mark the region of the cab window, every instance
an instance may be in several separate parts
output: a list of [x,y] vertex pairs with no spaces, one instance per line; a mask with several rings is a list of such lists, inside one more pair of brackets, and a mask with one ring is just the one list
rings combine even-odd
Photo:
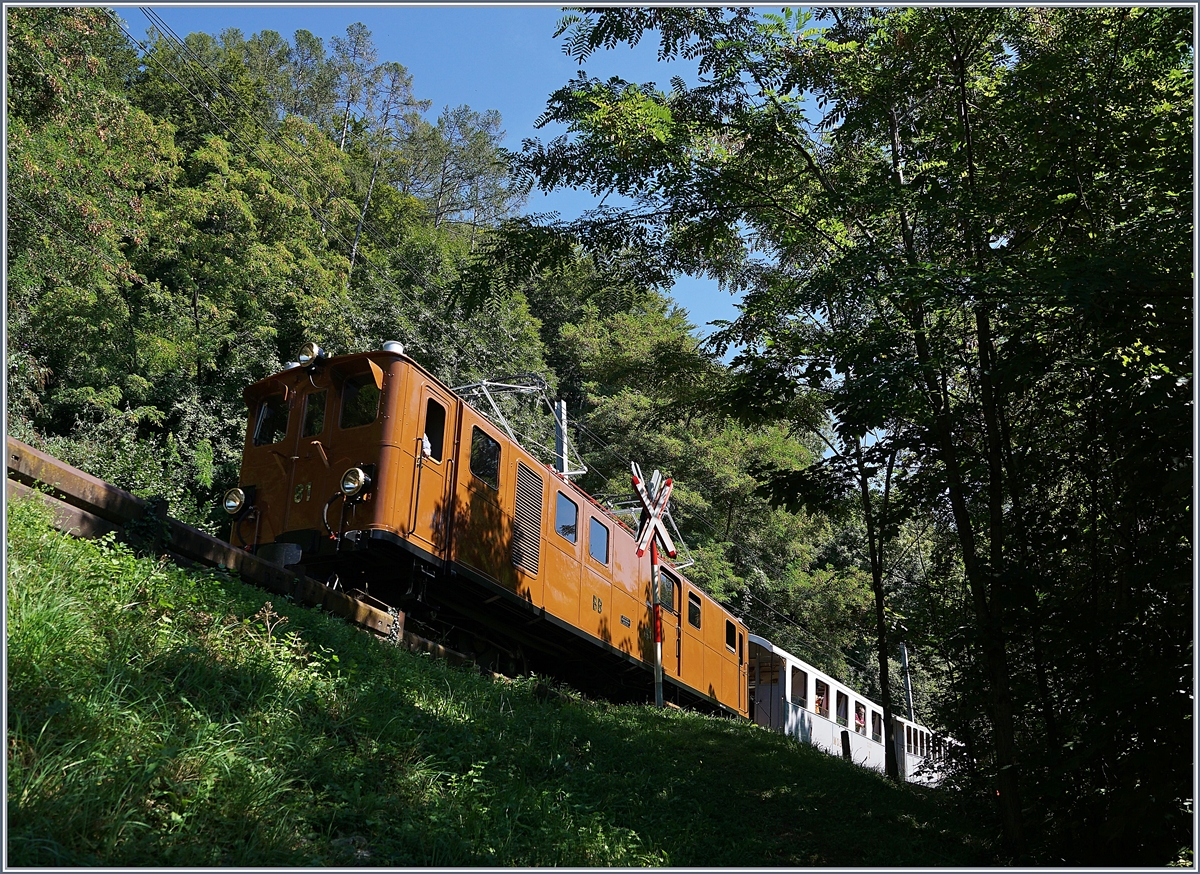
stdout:
[[501,447],[497,441],[476,426],[473,425],[470,464],[471,472],[494,490],[499,490],[499,476]]
[[311,437],[320,435],[324,429],[326,398],[326,391],[312,392],[306,398],[304,423],[302,437]]
[[572,543],[577,542],[577,524],[578,506],[561,492],[557,492],[555,527],[558,534]]
[[350,377],[345,381],[342,391],[342,403],[339,427],[346,429],[363,426],[374,422],[377,417],[381,392],[370,373],[359,376]]
[[688,622],[697,629],[701,628],[701,600],[697,594],[689,592],[688,597]]
[[283,394],[279,393],[270,395],[261,402],[257,416],[253,441],[255,446],[274,444],[279,443],[286,435],[288,419],[288,407]]
[[425,418],[425,426],[423,436],[423,450],[428,457],[435,461],[440,462],[443,457],[443,443],[446,413],[445,408],[435,400],[429,399],[427,403]]
[[726,646],[729,651],[732,652],[736,651],[736,627],[732,621],[726,620]]
[[591,518],[589,522],[589,552],[592,558],[603,564],[608,564],[609,538],[609,530],[597,518]]

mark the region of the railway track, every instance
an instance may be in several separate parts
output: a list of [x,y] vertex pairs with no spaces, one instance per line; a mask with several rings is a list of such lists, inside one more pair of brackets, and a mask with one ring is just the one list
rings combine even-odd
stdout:
[[7,438],[7,493],[9,500],[33,497],[51,509],[54,527],[75,537],[96,538],[112,532],[120,539],[135,543],[167,556],[180,565],[221,568],[237,575],[241,580],[340,617],[382,639],[414,652],[425,652],[453,663],[470,663],[469,657],[404,630],[404,613],[372,599],[364,593],[333,588],[296,570],[267,561],[164,514],[159,506],[101,480],[13,438]]

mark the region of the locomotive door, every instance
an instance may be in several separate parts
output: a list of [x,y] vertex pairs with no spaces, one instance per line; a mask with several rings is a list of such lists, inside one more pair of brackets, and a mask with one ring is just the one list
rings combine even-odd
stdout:
[[663,671],[679,678],[682,673],[682,651],[680,601],[682,594],[682,587],[678,579],[665,570],[660,570],[660,602],[662,607],[663,661]]
[[331,485],[334,474],[330,474],[330,460],[325,447],[328,442],[325,437],[329,399],[329,382],[327,377],[315,385],[309,385],[307,391],[293,391],[289,399],[293,418],[299,418],[294,444],[289,440],[282,444],[290,450],[285,458],[283,453],[279,453],[280,460],[289,468],[288,473],[282,531],[305,529],[319,532],[321,509],[331,494],[336,493],[336,485]]
[[440,558],[444,550],[449,512],[449,487],[453,481],[447,469],[451,466],[453,441],[447,427],[452,406],[445,395],[426,382],[419,393],[418,406],[414,429],[406,430],[404,454],[413,458],[407,533],[409,539]]

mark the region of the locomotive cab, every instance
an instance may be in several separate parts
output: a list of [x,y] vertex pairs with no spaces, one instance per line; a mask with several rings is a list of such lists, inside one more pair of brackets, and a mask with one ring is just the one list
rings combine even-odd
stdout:
[[234,515],[230,542],[287,564],[317,564],[337,551],[338,533],[381,525],[378,484],[388,474],[389,446],[394,442],[395,416],[389,414],[402,379],[400,355],[382,352],[346,356],[334,362],[320,354],[248,387],[244,394],[249,414],[239,486],[247,504]]

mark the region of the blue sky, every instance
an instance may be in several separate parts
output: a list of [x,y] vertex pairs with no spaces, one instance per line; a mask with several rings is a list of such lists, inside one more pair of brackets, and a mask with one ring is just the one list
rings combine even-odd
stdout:
[[[496,108],[503,116],[507,147],[517,149],[524,138],[548,139],[562,132],[561,128],[534,129],[534,121],[545,109],[547,96],[577,73],[579,66],[562,52],[562,40],[552,37],[563,12],[560,6],[409,6],[357,5],[301,6],[189,6],[169,4],[150,7],[181,37],[196,31],[215,35],[230,27],[238,28],[247,36],[265,29],[274,30],[290,40],[297,29],[305,29],[324,39],[328,51],[333,35],[344,35],[347,26],[360,21],[371,30],[381,61],[398,61],[412,73],[416,97],[434,102],[429,115],[434,118],[444,106],[466,104],[479,111]],[[672,75],[696,81],[694,63],[659,63],[655,57],[656,41],[651,38],[633,49],[622,47],[596,54],[582,67],[588,74],[605,78],[612,76],[668,87]],[[735,318],[735,299],[710,280],[681,276],[671,293],[703,335],[712,330],[704,327],[711,320]],[[525,209],[530,212],[558,211],[563,218],[575,217],[594,202],[585,192],[559,191],[545,197],[535,192]],[[134,36],[143,35],[150,24],[137,7],[117,7]]]

